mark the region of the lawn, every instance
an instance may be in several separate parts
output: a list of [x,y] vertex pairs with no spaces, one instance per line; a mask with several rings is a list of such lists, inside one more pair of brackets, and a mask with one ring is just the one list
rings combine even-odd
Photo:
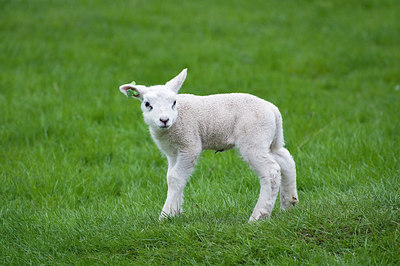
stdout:
[[[160,1],[98,1],[90,0],[52,1],[0,0],[0,264],[323,264],[400,264],[400,54],[400,2],[395,0],[257,1]],[[257,177],[233,150],[220,153],[204,152],[185,190],[184,215],[159,223],[158,217],[166,197],[166,161],[153,142],[143,121],[138,101],[128,99],[118,91],[119,85],[131,82],[148,85],[164,83],[187,66],[188,76],[181,92],[202,95],[226,92],[247,92],[268,100],[279,107],[283,117],[286,145],[297,163],[299,204],[288,212],[280,211],[278,202],[270,219],[252,224],[247,222],[258,197],[259,185]]]

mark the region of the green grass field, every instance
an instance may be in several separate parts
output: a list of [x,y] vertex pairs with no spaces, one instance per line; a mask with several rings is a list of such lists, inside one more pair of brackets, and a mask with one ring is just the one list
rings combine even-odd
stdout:
[[[400,2],[395,0],[335,1],[160,1],[96,1],[92,0],[54,1],[0,0],[0,264],[272,264],[400,264],[400,19]],[[259,189],[258,179],[233,150],[217,154],[205,151],[185,190],[184,215],[161,223],[157,221],[167,192],[166,179],[167,163],[153,142],[143,121],[138,101],[129,100],[118,91],[119,85],[133,81],[149,85],[163,83],[178,74],[186,66],[189,76],[180,92],[203,95],[226,92],[248,92],[270,101],[280,108],[284,121],[285,141],[297,164],[300,204],[288,212],[280,211],[278,202],[270,220],[249,224],[247,221],[257,200]]]

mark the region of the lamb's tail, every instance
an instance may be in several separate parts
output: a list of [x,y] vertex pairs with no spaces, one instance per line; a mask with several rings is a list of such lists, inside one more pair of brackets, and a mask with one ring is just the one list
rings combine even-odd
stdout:
[[275,135],[273,140],[271,144],[271,149],[272,151],[281,149],[284,145],[284,141],[282,123],[282,118],[280,113],[277,107],[274,106],[273,110],[275,117],[276,126]]

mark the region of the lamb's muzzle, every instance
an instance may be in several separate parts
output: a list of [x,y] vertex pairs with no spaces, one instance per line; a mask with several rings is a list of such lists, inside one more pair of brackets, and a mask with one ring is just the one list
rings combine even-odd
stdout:
[[166,128],[170,126],[167,124],[169,120],[169,118],[161,118],[159,119],[162,123],[163,124],[159,127],[164,128]]

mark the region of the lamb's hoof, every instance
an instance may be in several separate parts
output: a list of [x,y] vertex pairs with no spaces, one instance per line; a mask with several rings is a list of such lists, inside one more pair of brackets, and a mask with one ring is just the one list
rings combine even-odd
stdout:
[[297,198],[298,197],[292,197],[291,201],[290,202],[290,206],[293,206],[297,205],[298,201],[299,202]]
[[287,210],[292,207],[293,207],[298,204],[299,201],[297,197],[293,196],[292,195],[291,199],[288,199],[282,198],[281,207],[282,209]]
[[174,212],[168,213],[167,213],[163,211],[161,213],[159,217],[159,222],[170,220],[174,218],[174,217],[181,216],[183,214],[182,210],[179,210]]
[[170,214],[163,212],[161,212],[161,213],[158,220],[160,221],[158,222],[164,222],[162,221],[170,220],[173,216]]
[[250,217],[248,222],[251,223],[257,221],[259,221],[267,219],[271,216],[270,215],[269,213],[260,213],[256,215],[253,215]]

